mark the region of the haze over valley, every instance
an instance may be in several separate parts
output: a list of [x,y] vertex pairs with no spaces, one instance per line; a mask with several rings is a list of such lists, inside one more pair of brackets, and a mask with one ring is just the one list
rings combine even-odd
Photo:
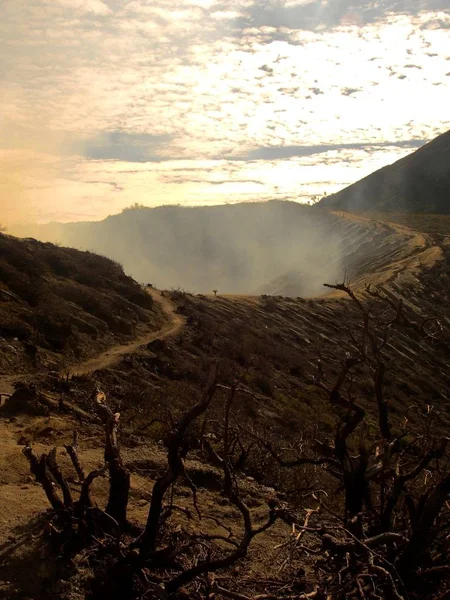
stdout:
[[[94,251],[118,261],[131,276],[143,283],[149,282],[161,289],[179,288],[196,293],[211,293],[214,288],[225,294],[268,294],[296,296],[316,296],[324,293],[323,283],[342,281],[345,275],[352,280],[375,273],[415,251],[415,245],[425,246],[415,232],[376,223],[376,219],[370,219],[370,211],[387,211],[386,220],[390,214],[415,212],[448,213],[450,209],[448,201],[450,152],[450,131],[408,156],[312,206],[283,201],[202,207],[169,206],[154,208],[135,206],[99,222],[95,222],[18,226],[12,230],[16,233],[80,249]],[[359,210],[359,217],[344,214],[332,209]]]
[[319,293],[323,281],[342,277],[341,250],[339,235],[333,228],[333,220],[318,217],[314,209],[293,203],[271,202],[224,206],[191,208],[169,207],[131,209],[100,222],[41,226],[34,231],[38,238],[82,249],[88,249],[110,257],[123,264],[125,271],[139,281],[152,283],[160,289],[180,288],[194,292],[210,292],[218,288],[221,293],[253,293],[276,277],[294,268],[304,269],[303,288],[306,295]]

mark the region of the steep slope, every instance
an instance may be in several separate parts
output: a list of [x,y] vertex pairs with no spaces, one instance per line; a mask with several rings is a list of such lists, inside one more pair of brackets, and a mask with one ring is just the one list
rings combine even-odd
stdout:
[[77,360],[95,354],[113,344],[133,339],[140,331],[147,329],[157,329],[162,320],[160,309],[152,310],[153,300],[138,284],[125,274],[120,266],[109,259],[86,252],[63,248],[29,239],[20,240],[0,233],[0,374],[13,374],[60,367],[64,362]]
[[[337,294],[315,299],[245,296],[195,296],[177,291],[169,295],[187,320],[181,335],[153,352],[143,352],[135,357],[118,386],[116,373],[111,371],[100,373],[103,388],[120,390],[120,398],[133,398],[133,389],[139,385],[149,420],[169,406],[180,409],[205,378],[212,357],[220,359],[222,383],[229,385],[237,373],[246,373],[241,387],[245,390],[240,400],[241,420],[262,431],[268,429],[287,443],[306,430],[317,426],[321,432],[333,432],[333,416],[326,412],[326,396],[313,384],[319,357],[329,382],[333,382],[352,343],[349,331],[358,332],[362,317],[356,306],[346,296]],[[450,422],[449,318],[450,245],[434,240],[442,253],[442,258],[431,265],[417,264],[412,271],[405,269],[394,279],[377,287],[396,305],[401,300],[411,320],[421,323],[427,318],[436,318],[443,327],[436,337],[431,330],[419,331],[411,327],[405,327],[389,336],[385,351],[386,363],[386,394],[395,417],[400,419],[409,412],[409,419],[420,422],[420,411],[426,404],[435,405],[441,426],[447,429]],[[359,373],[353,393],[359,398],[367,397],[370,387],[370,376]],[[371,395],[367,400],[368,408],[373,400]],[[258,470],[258,477],[264,478],[264,474]],[[158,397],[165,398],[161,406]]]
[[168,337],[173,336],[179,333],[185,324],[185,318],[181,315],[175,312],[174,306],[163,293],[153,289],[147,290],[160,306],[167,318],[167,324],[162,328],[156,331],[147,332],[131,342],[116,345],[99,355],[69,368],[68,370],[72,376],[89,375],[99,370],[108,368],[113,366],[121,360],[124,356],[135,353],[142,347],[156,342],[156,345],[160,345],[161,341]]
[[[95,381],[116,398],[132,429],[139,430],[143,420],[155,424],[143,430],[157,442],[162,433],[155,420],[164,419],[168,408],[176,413],[199,394],[207,376],[210,362],[215,357],[221,362],[221,384],[230,385],[237,373],[243,374],[239,412],[243,422],[260,431],[269,430],[288,444],[304,432],[316,427],[324,434],[333,432],[333,416],[326,408],[327,397],[314,383],[319,357],[329,383],[334,381],[352,344],[350,333],[360,331],[362,318],[358,308],[346,296],[337,294],[312,299],[250,296],[193,295],[178,291],[167,293],[185,319],[182,331],[162,343],[125,357],[117,364],[96,373]],[[389,335],[384,353],[386,361],[386,395],[396,420],[407,415],[412,422],[419,423],[425,404],[434,405],[439,418],[439,427],[448,428],[450,422],[449,315],[450,245],[445,241],[434,240],[443,257],[431,265],[416,265],[413,270],[405,269],[394,279],[377,287],[396,305],[401,300],[410,319],[420,324],[431,318],[424,330],[411,327],[403,327]],[[86,410],[91,410],[92,380],[74,380],[73,391],[63,392],[69,402],[76,398]],[[358,372],[353,391],[357,398],[366,398],[368,411],[372,403],[370,373]],[[43,381],[42,385],[56,398],[62,391],[59,382]],[[255,464],[255,475],[264,480],[264,472]],[[432,327],[439,322],[442,327],[435,336]]]
[[321,200],[319,206],[351,211],[417,212],[422,213],[450,214],[450,131],[441,135],[415,152],[400,160],[375,172],[335,194]]
[[380,220],[286,202],[265,203],[193,208],[171,207],[131,209],[101,222],[67,224],[39,227],[34,233],[42,238],[53,238],[80,248],[90,248],[118,260],[130,274],[141,281],[150,281],[159,288],[179,288],[193,292],[211,293],[214,288],[221,293],[244,294],[262,294],[309,297],[323,294],[322,282],[342,280],[345,274],[354,282],[363,283],[384,281],[406,266],[404,262],[431,245],[425,236],[410,228]]
[[[441,258],[442,252],[435,237],[402,224],[341,212],[329,212],[326,217],[338,241],[341,280],[345,277],[351,282],[354,289],[362,289],[367,285],[390,284],[409,279],[419,270],[419,265],[432,265]],[[295,297],[304,296],[306,273],[301,269],[293,269],[260,287],[258,292],[263,294]],[[317,271],[314,277],[322,283],[329,280],[324,272]],[[331,264],[336,260],[336,256],[330,255],[329,260]],[[416,223],[420,229],[420,223]]]

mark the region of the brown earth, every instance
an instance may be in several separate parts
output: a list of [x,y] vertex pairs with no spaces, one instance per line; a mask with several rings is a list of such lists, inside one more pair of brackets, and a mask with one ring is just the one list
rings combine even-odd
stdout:
[[[413,227],[406,223],[401,223],[389,220],[389,214],[382,219],[375,214],[370,215],[346,213],[342,211],[333,211],[328,213],[327,220],[334,234],[339,240],[339,250],[337,256],[330,256],[330,261],[340,262],[338,271],[341,275],[341,280],[345,277],[351,281],[353,290],[363,290],[366,285],[402,284],[402,280],[414,282],[416,273],[420,271],[420,267],[431,267],[437,261],[442,259],[441,246],[444,242],[438,234],[420,231],[420,223]],[[288,296],[294,297],[303,295],[304,281],[309,276],[308,272],[294,270],[287,273],[260,288],[261,294]]]
[[[338,371],[348,346],[347,328],[357,328],[361,318],[350,301],[336,294],[314,299],[260,296],[207,296],[151,290],[161,324],[163,311],[168,322],[153,332],[147,331],[131,342],[119,342],[95,358],[68,364],[69,378],[32,369],[18,376],[5,371],[2,382],[25,378],[47,402],[41,415],[32,415],[27,409],[18,411],[8,401],[0,414],[0,582],[0,598],[84,599],[84,586],[91,574],[79,564],[71,581],[55,583],[47,560],[42,568],[36,566],[41,549],[39,515],[48,508],[42,489],[32,480],[22,449],[24,442],[31,442],[38,453],[69,442],[74,428],[80,433],[80,456],[87,470],[102,464],[102,430],[93,418],[92,391],[99,386],[105,391],[114,411],[121,411],[123,454],[133,476],[129,518],[140,526],[145,522],[152,482],[165,463],[163,440],[168,426],[154,421],[157,416],[167,424],[167,410],[174,416],[193,402],[205,381],[211,358],[221,359],[220,383],[226,386],[247,369],[236,404],[235,418],[260,432],[266,431],[289,446],[312,431],[315,436],[333,435],[334,415],[328,410],[327,400],[312,382],[319,356],[330,382]],[[391,338],[386,349],[387,367],[386,391],[394,421],[400,422],[406,413],[415,424],[420,422],[420,409],[433,404],[439,427],[446,433],[450,424],[449,314],[450,248],[445,241],[450,231],[444,234],[414,229],[403,225],[338,215],[334,218],[345,219],[349,242],[356,241],[349,250],[356,290],[362,295],[365,283],[378,283],[389,298],[402,300],[414,320],[433,315],[443,323],[443,333],[436,339],[405,329]],[[231,577],[242,582],[243,589],[261,591],[261,573],[268,580],[277,578],[287,554],[280,546],[289,539],[290,529],[281,525],[257,539],[247,560],[239,562]],[[221,519],[227,527],[236,528],[236,513],[216,500],[217,472],[192,452],[186,466],[192,478],[198,482],[200,503],[206,519],[177,517],[179,526],[217,532],[217,525],[205,516]],[[273,487],[286,492],[300,483],[283,469],[269,471],[263,457],[257,456],[248,466],[240,484],[258,519],[265,513],[265,499]],[[355,391],[370,414],[372,399],[365,371],[358,374]],[[176,488],[176,503],[196,514],[186,481]],[[99,479],[94,487],[101,506],[105,505],[106,480]],[[71,470],[63,453],[59,454],[66,474]],[[213,412],[219,411],[224,392],[220,391]],[[311,507],[312,498],[303,498],[302,511]],[[307,560],[290,566],[307,568]],[[71,481],[72,490],[77,490],[76,480]]]
[[[70,415],[50,415],[46,417],[35,417],[19,414],[8,418],[4,413],[0,421],[0,546],[6,543],[19,523],[30,518],[38,512],[46,508],[46,501],[40,486],[34,482],[30,476],[28,463],[21,451],[26,440],[32,442],[36,452],[48,451],[56,444],[62,446],[70,442],[72,432],[80,426]],[[95,359],[71,366],[66,368],[71,376],[77,376],[95,372],[96,370],[110,368],[125,354],[134,352],[152,341],[177,334],[185,322],[184,316],[175,313],[174,306],[169,299],[156,290],[147,290],[160,305],[169,320],[168,324],[158,331],[149,333],[128,344],[115,346]],[[87,469],[91,469],[102,462],[102,445],[98,438],[96,445],[83,451],[82,457]],[[17,412],[10,406],[15,401],[8,398],[5,406],[6,414]],[[1,391],[5,393],[5,379],[0,379]],[[23,496],[23,502],[11,501]],[[13,382],[16,376],[10,376],[9,381]],[[160,465],[164,457],[160,451]],[[101,437],[100,431],[97,427],[96,434]],[[57,404],[56,397],[51,399]]]
[[151,288],[147,288],[147,291],[160,306],[168,319],[168,323],[164,327],[157,331],[144,334],[132,342],[111,347],[107,351],[96,357],[79,364],[69,366],[64,369],[65,373],[78,376],[87,374],[110,367],[126,354],[131,354],[137,351],[142,347],[157,339],[163,339],[178,334],[186,321],[183,316],[175,312],[175,307],[171,301],[161,292]]

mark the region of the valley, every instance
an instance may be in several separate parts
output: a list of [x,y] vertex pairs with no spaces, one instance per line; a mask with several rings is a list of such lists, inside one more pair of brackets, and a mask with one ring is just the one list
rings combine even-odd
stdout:
[[[286,201],[209,207],[134,207],[101,222],[37,226],[22,239],[0,232],[0,598],[15,600],[110,600],[233,598],[249,600],[376,598],[434,600],[448,594],[447,563],[450,474],[447,441],[450,424],[450,222],[447,215],[389,211],[349,212],[326,201],[310,207]],[[370,577],[372,588],[360,582]]]
[[[28,549],[32,529],[22,527],[47,506],[40,485],[32,480],[21,446],[30,442],[37,453],[70,444],[73,429],[79,433],[80,457],[86,469],[93,469],[102,462],[103,438],[92,400],[95,390],[102,389],[113,406],[121,415],[123,460],[132,473],[128,515],[136,526],[144,524],[151,486],[166,462],[161,440],[168,414],[180,414],[202,391],[212,358],[220,361],[218,397],[222,399],[238,374],[241,378],[235,418],[249,427],[257,435],[281,440],[295,452],[299,437],[326,439],[333,433],[336,415],[329,411],[327,397],[315,382],[318,360],[328,382],[339,375],[341,361],[352,348],[351,331],[357,332],[361,318],[357,307],[342,291],[325,289],[322,284],[340,281],[321,279],[316,297],[301,297],[303,271],[291,271],[274,280],[259,294],[191,294],[179,288],[163,292],[146,288],[152,299],[151,331],[142,333],[132,340],[110,344],[98,354],[77,362],[64,359],[56,371],[45,348],[38,350],[40,363],[21,362],[21,373],[13,376],[4,353],[0,392],[6,393],[1,411],[2,483],[0,490],[0,507],[10,515],[0,526],[3,552],[13,552],[22,570],[33,564],[39,545]],[[385,353],[387,372],[384,384],[394,426],[399,427],[406,414],[413,428],[420,427],[426,406],[433,406],[438,420],[435,426],[444,436],[450,424],[448,304],[450,261],[449,231],[435,232],[372,216],[332,213],[319,216],[339,238],[341,272],[359,298],[369,300],[367,289],[375,289],[395,304],[401,302],[411,323],[429,322],[430,330],[407,326],[390,337]],[[256,453],[247,463],[239,488],[258,513],[264,510],[264,493],[286,493],[298,483],[284,468],[267,467],[267,456]],[[2,588],[3,597],[19,597],[24,591],[44,597],[44,591],[72,600],[86,583],[80,570],[76,570],[78,579],[48,588],[53,572],[37,573],[30,582],[18,587],[19,575],[7,560],[2,567],[11,583]],[[286,529],[281,523],[260,538],[236,572],[240,578],[264,568],[276,581],[281,557],[274,549],[285,543]],[[214,509],[215,487],[220,476],[196,449],[186,463],[190,480],[198,481],[200,502],[227,527],[235,528],[235,513],[225,517],[221,509]],[[368,413],[369,428],[376,426],[370,371],[357,371],[353,388]],[[176,502],[195,513],[188,484],[177,487]],[[103,478],[92,487],[101,503],[107,502],[107,485]],[[11,343],[16,350],[27,342],[3,337],[3,344]],[[62,455],[62,466],[68,474],[71,466]],[[219,418],[218,404],[210,418]],[[218,531],[207,525],[208,536]],[[436,322],[443,328],[434,336]],[[21,497],[21,503],[11,504],[14,497]],[[263,554],[269,562],[261,564]]]
[[33,0],[0,2],[0,600],[450,600],[450,115],[450,0]]

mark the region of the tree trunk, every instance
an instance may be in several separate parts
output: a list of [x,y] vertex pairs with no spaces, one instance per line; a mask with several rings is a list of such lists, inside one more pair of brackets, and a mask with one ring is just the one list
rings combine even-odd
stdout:
[[440,512],[450,493],[450,473],[448,473],[444,479],[438,484],[437,484],[429,495],[418,517],[417,522],[409,541],[405,547],[397,563],[398,570],[403,573],[414,570],[422,556],[427,551],[432,533],[432,528]]

